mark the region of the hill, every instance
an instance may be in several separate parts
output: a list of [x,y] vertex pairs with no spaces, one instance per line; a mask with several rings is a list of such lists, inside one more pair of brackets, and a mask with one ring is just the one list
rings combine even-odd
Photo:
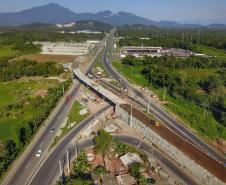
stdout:
[[[100,22],[114,26],[124,25],[127,24],[131,25],[136,24],[140,24],[148,26],[152,25],[164,28],[195,28],[204,27],[203,25],[197,24],[180,24],[176,22],[170,21],[162,21],[156,22],[143,17],[141,17],[129,12],[122,12],[114,13],[108,10],[95,13],[76,13],[67,8],[57,4],[53,3],[49,3],[49,4],[25,10],[18,12],[4,13],[0,13],[0,26],[17,26],[27,24],[35,23],[56,24],[63,24],[71,22],[83,21],[88,20]],[[226,25],[214,24],[209,26],[209,28],[213,28],[222,29],[226,28]]]

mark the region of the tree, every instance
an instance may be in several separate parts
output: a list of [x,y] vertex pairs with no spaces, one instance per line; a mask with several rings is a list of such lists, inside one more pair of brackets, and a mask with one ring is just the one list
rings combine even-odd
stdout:
[[8,156],[15,156],[15,155],[17,152],[16,143],[11,139],[10,139],[6,142],[6,146],[5,146],[7,153]]
[[27,136],[26,135],[26,129],[23,127],[19,129],[19,140],[21,143],[21,144],[25,145],[26,143]]
[[31,135],[34,133],[34,128],[35,128],[33,123],[34,122],[30,121],[29,120],[28,125],[30,129]]
[[98,136],[95,137],[95,149],[94,147],[95,152],[100,153],[104,155],[106,155],[108,152],[113,142],[113,140],[112,136],[108,133],[106,131],[102,130],[98,135]]
[[5,145],[0,139],[0,160],[5,157],[6,153]]
[[76,161],[74,164],[74,170],[73,168],[74,174],[74,176],[77,177],[84,177],[85,173],[89,170],[90,166],[90,163],[89,165],[88,160],[86,154],[83,152],[81,152]]
[[94,174],[99,175],[104,174],[108,173],[107,172],[104,166],[98,166],[94,169],[93,173],[94,171]]
[[132,176],[136,178],[140,178],[141,173],[140,175],[141,166],[142,167],[140,163],[134,163],[130,165],[129,168],[129,172]]

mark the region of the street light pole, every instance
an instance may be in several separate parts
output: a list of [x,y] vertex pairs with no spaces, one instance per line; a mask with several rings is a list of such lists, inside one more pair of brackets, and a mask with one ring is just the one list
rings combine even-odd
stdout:
[[131,109],[130,114],[131,112],[130,117],[130,127],[133,128],[133,121],[132,110],[132,106],[131,104]]
[[70,167],[69,154],[68,149],[67,151],[67,165],[68,171],[68,175],[70,175]]
[[64,96],[64,83],[62,81],[62,90]]
[[62,174],[63,174],[61,165],[61,161],[59,159],[59,163],[60,175],[60,179],[62,179]]
[[150,96],[149,94],[148,105],[147,109],[149,109],[147,111],[149,115],[150,111]]

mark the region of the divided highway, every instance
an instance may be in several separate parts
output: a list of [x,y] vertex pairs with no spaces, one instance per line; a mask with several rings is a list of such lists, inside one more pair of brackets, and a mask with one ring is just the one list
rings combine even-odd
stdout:
[[[171,129],[179,135],[191,142],[201,149],[201,150],[205,152],[220,162],[221,162],[225,163],[226,161],[225,157],[224,157],[203,141],[199,138],[190,130],[184,126],[175,119],[168,113],[162,108],[153,102],[150,102],[150,110],[156,117],[157,118],[164,123]],[[120,81],[124,88],[130,90],[136,95],[136,99],[141,103],[143,107],[147,107],[148,98],[143,95],[140,91],[135,88],[123,77],[122,77],[120,73],[115,70],[112,66],[110,61],[108,60],[107,55],[110,48],[111,47],[113,47],[114,43],[113,44],[114,34],[115,30],[110,33],[110,37],[108,41],[107,47],[108,47],[105,53],[104,54],[104,62],[105,67],[107,70],[116,80]]]
[[[65,155],[68,150],[75,148],[75,143],[72,143],[73,140],[82,130],[83,129],[101,114],[111,107],[112,106],[108,105],[96,113],[96,114],[91,116],[82,122],[69,133],[62,141],[48,156],[34,175],[30,181],[29,184],[34,185],[51,185],[56,176],[57,177],[58,177],[60,173],[59,168],[59,160],[61,160]],[[76,153],[74,152],[69,154],[72,156],[70,158]]]

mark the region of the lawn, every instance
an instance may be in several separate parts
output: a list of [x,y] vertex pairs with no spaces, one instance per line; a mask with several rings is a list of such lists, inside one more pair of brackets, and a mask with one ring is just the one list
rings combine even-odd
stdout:
[[[174,99],[167,95],[166,95],[165,99],[168,103],[163,106],[171,112],[179,116],[184,122],[186,124],[192,128],[201,135],[205,137],[210,139],[214,139],[217,137],[221,138],[226,139],[226,129],[218,123],[210,112],[205,116],[203,109],[193,103],[183,99]],[[140,73],[142,70],[142,66],[134,68],[130,67],[124,65],[119,62],[116,62],[112,64],[118,71],[126,77],[129,81],[144,87],[150,88],[150,85],[147,79]],[[204,78],[210,74],[214,74],[214,70],[201,70],[195,69],[190,72],[188,71],[178,71],[188,77],[192,77],[199,76],[199,78]],[[157,89],[151,86],[151,90],[153,90],[162,100],[164,92],[164,89]],[[133,78],[132,76],[133,73]]]
[[198,45],[200,46],[197,46],[197,50],[200,54],[201,53],[211,56],[216,57],[224,57],[225,59],[226,55],[226,51],[219,49],[215,48],[202,45]]
[[[38,90],[47,89],[51,87],[54,87],[59,83],[55,80],[48,80],[40,78],[33,80],[20,80],[7,83],[0,83],[0,136],[0,140],[5,141],[10,138],[18,142],[18,129],[27,124],[27,121],[33,117],[38,113],[37,109],[29,103],[36,98],[35,94]],[[21,104],[22,101],[23,107],[15,107],[8,111],[6,107],[10,105],[14,105]]]
[[75,122],[78,123],[85,119],[88,115],[88,113],[84,115],[81,115],[78,113],[86,107],[83,107],[78,101],[74,101],[76,102],[74,103],[72,108],[69,114],[70,120],[71,123]]
[[[55,137],[55,138],[51,146],[51,147],[55,145],[61,138],[69,132],[71,128],[72,128],[76,125],[80,123],[82,121],[86,119],[89,115],[89,113],[82,115],[80,115],[80,111],[84,109],[83,105],[82,105],[77,101],[75,101],[68,115],[68,119],[69,118],[66,124],[62,129],[61,127],[61,131],[59,135]],[[73,122],[73,126],[72,124]]]

